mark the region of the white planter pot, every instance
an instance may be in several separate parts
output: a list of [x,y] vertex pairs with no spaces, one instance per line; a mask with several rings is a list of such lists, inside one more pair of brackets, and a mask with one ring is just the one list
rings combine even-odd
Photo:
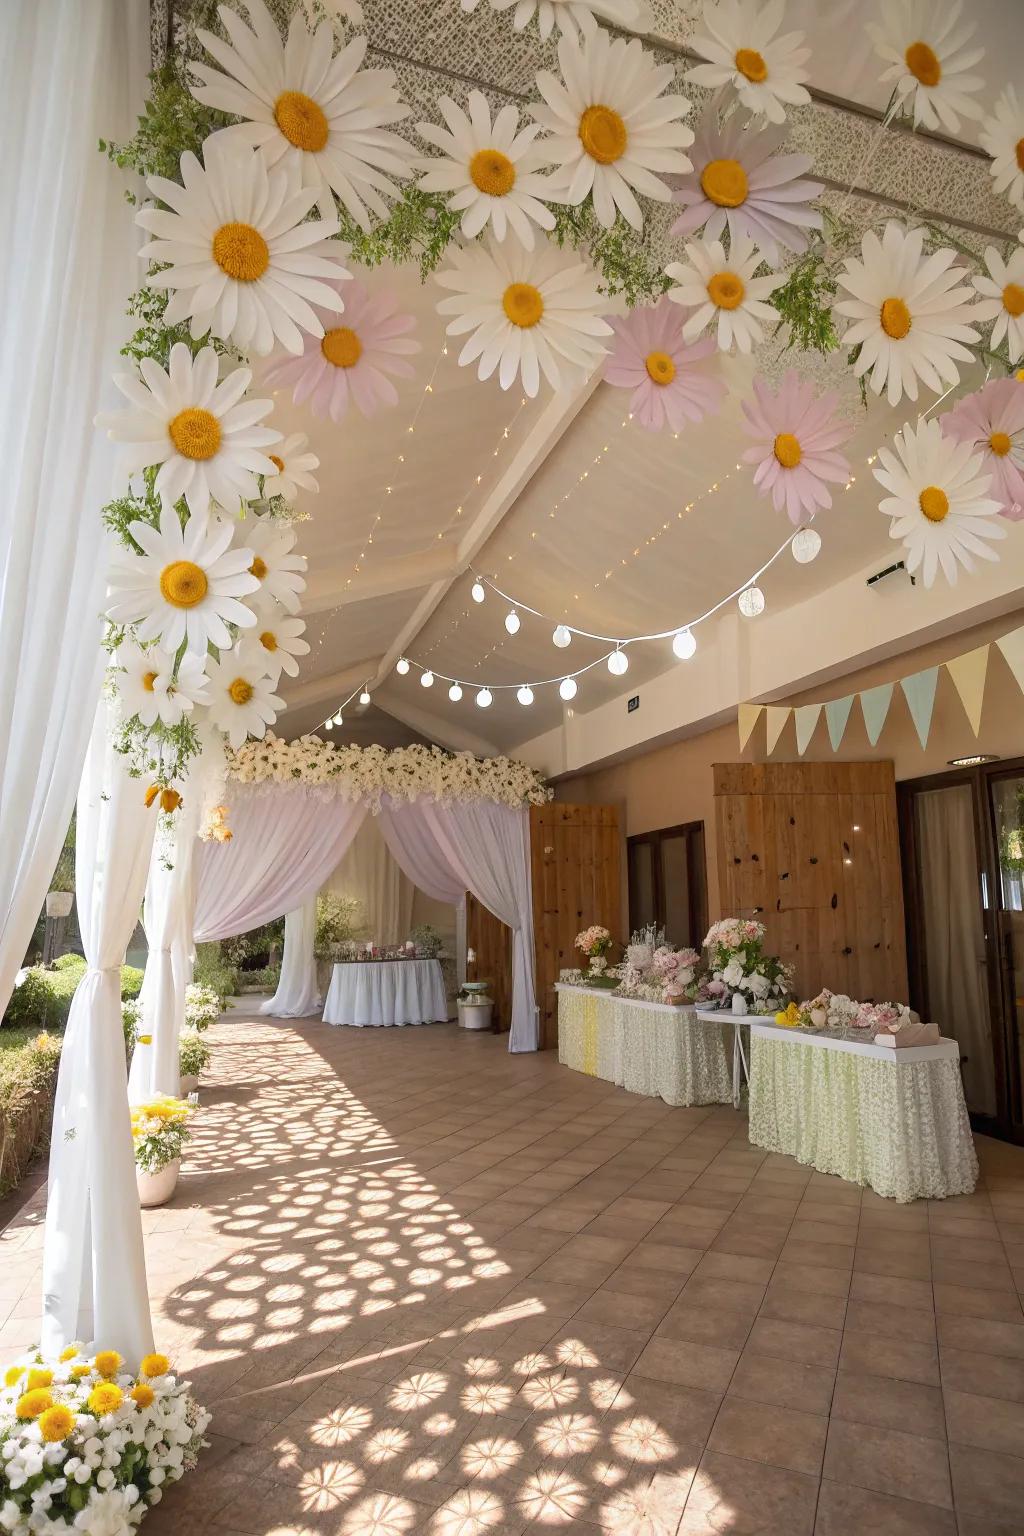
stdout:
[[180,1089],[181,1097],[187,1097],[189,1094],[198,1090],[199,1077],[198,1074],[189,1074],[180,1076]]
[[136,1172],[140,1206],[145,1209],[161,1206],[171,1199],[175,1191],[180,1169],[180,1159],[175,1159],[155,1173],[148,1173],[137,1167]]
[[458,1007],[458,1021],[461,1028],[468,1030],[487,1030],[491,1028],[493,1004],[467,1004],[459,1002]]

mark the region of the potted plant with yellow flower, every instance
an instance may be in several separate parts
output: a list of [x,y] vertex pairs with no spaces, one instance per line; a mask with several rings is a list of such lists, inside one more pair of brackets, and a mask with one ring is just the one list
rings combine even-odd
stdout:
[[182,1032],[179,1038],[179,1065],[181,1094],[186,1095],[194,1092],[198,1089],[199,1076],[208,1065],[211,1058],[211,1048],[198,1031],[188,1030]]
[[132,1107],[131,1116],[140,1203],[144,1209],[165,1204],[173,1195],[179,1175],[181,1153],[190,1136],[189,1119],[194,1107],[185,1100],[165,1095],[159,1095]]

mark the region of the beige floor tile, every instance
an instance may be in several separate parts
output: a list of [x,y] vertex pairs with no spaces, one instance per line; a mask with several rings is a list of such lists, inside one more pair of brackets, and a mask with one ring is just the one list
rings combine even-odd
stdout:
[[759,1536],[812,1536],[817,1492],[817,1478],[744,1458],[708,1451],[701,1460],[679,1528],[680,1536],[717,1536],[730,1530],[755,1533]]
[[938,1353],[934,1344],[847,1330],[843,1337],[840,1359],[840,1368],[910,1382],[939,1387],[939,1368]]
[[828,1414],[835,1377],[835,1369],[803,1364],[755,1353],[748,1346],[743,1352],[728,1387],[729,1395],[767,1405],[796,1408],[815,1413]]
[[832,1401],[831,1417],[895,1429],[913,1429],[914,1433],[940,1440],[947,1438],[942,1392],[936,1386],[848,1369],[841,1361]]
[[708,1442],[708,1451],[733,1455],[817,1477],[820,1473],[828,1424],[827,1417],[791,1409],[777,1408],[770,1414],[765,1414],[763,1406],[737,1397],[727,1397],[720,1410]]
[[845,1481],[876,1492],[893,1494],[946,1508],[952,1507],[947,1446],[941,1441],[873,1424],[852,1423],[832,1416],[830,1421],[823,1474],[826,1478]]
[[[901,1497],[895,1497],[827,1479],[822,1482],[818,1502],[814,1536],[880,1536],[957,1536],[957,1521],[952,1511]],[[997,1536],[992,1531],[986,1536]]]
[[1024,1459],[989,1449],[982,1449],[950,1443],[949,1454],[955,1504],[958,1515],[968,1515],[991,1522],[1019,1522],[1024,1504]]
[[1024,1404],[1006,1399],[976,1395],[946,1388],[944,1394],[949,1440],[960,1444],[1006,1453],[1018,1457],[1024,1455]]

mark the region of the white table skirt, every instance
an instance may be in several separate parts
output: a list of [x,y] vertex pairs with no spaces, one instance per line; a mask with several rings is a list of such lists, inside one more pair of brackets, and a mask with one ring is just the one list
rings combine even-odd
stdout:
[[659,1097],[673,1107],[732,1102],[731,1074],[722,1029],[698,1024],[692,1008],[621,999],[610,992],[559,984],[559,1061],[575,1070],[615,1083],[634,1093]]
[[363,1027],[395,1026],[445,1021],[448,1017],[447,998],[440,964],[436,958],[410,960],[351,962],[335,964],[323,1012],[323,1021],[330,1024]]

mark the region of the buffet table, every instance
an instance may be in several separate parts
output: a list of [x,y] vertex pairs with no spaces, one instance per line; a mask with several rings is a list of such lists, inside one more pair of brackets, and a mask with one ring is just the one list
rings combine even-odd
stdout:
[[353,961],[335,964],[323,1012],[324,1023],[362,1027],[395,1026],[445,1021],[448,1017],[447,999],[440,963],[436,958]]
[[699,1021],[693,1008],[619,997],[607,990],[557,983],[559,1061],[573,1069],[611,1082],[639,1094],[659,1097],[672,1106],[732,1103],[732,1075],[721,1025],[729,1020],[723,1016],[711,1026]]
[[919,1197],[940,1198],[973,1191],[978,1175],[978,1164],[962,1089],[958,1044],[948,1038],[933,1046],[898,1048],[784,1028],[762,1019],[750,1018],[749,1137],[752,1144],[794,1157],[797,1161],[905,1203]]

